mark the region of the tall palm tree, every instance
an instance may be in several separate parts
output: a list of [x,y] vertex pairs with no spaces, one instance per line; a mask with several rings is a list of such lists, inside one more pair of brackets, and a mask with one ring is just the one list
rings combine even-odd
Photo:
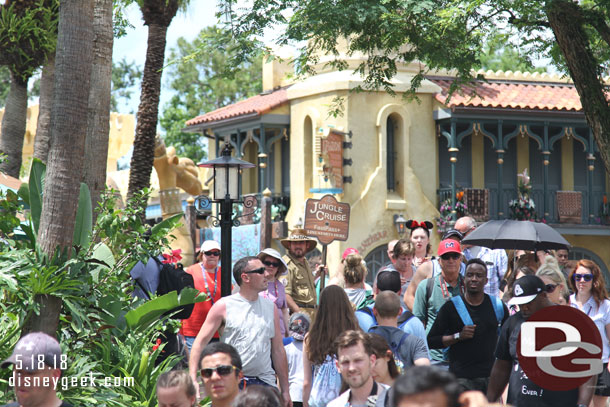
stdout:
[[[51,121],[51,142],[43,194],[43,205],[38,234],[38,241],[44,253],[52,257],[56,249],[69,249],[72,244],[81,179],[73,174],[81,174],[84,166],[85,140],[87,128],[87,116],[93,56],[93,12],[94,0],[61,0],[55,66],[55,80]],[[41,313],[37,315],[33,313],[25,324],[23,332],[42,331],[55,336],[58,325],[62,299],[48,295],[36,295],[35,300],[40,306]]]
[[23,143],[25,132],[27,108],[27,82],[37,68],[44,63],[46,59],[55,49],[55,35],[57,27],[58,0],[27,0],[15,1],[7,0],[0,8],[0,43],[3,47],[0,57],[0,65],[5,65],[9,68],[11,80],[10,90],[7,98],[6,107],[2,122],[2,133],[0,139],[0,151],[6,155],[8,159],[0,164],[0,170],[14,177],[18,177],[21,166]]
[[42,70],[40,82],[39,111],[37,123],[36,133],[34,141],[34,157],[39,159],[46,164],[50,143],[50,130],[51,110],[53,99],[54,73],[55,67],[55,56],[52,52]]
[[[111,89],[112,63],[113,31],[112,19],[113,15],[113,0],[96,0],[94,8],[94,35],[93,50],[94,54],[89,101],[87,133],[85,151],[85,165],[83,173],[83,182],[87,184],[91,193],[92,207],[96,208],[102,191],[105,187],[109,137],[109,129]],[[93,211],[94,223],[98,211]]]
[[172,20],[180,7],[185,7],[189,0],[138,0],[143,17],[144,24],[148,26],[148,37],[146,58],[141,85],[140,103],[138,108],[137,117],[136,133],[130,167],[130,175],[128,193],[128,197],[149,186],[153,164],[156,129],[158,120],[158,112],[161,87],[161,79],[164,62],[167,30]]

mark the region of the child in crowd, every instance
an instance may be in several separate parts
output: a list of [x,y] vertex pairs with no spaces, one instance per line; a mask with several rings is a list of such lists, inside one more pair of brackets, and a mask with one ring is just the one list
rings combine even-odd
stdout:
[[303,342],[305,335],[309,330],[311,322],[308,315],[301,313],[295,313],[290,317],[289,324],[289,335],[293,340],[289,343],[285,345],[285,349],[288,362],[289,373],[290,396],[293,403],[293,407],[303,407],[303,399],[302,395],[304,378],[303,373]]

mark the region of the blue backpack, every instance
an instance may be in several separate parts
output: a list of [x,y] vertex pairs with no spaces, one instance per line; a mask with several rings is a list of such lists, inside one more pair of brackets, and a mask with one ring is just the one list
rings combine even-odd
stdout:
[[[451,302],[452,301],[464,325],[472,325],[474,324],[468,312],[465,304],[461,296],[456,296],[451,298]],[[497,330],[499,336],[502,323],[504,316],[504,308],[502,302],[498,297],[489,295],[489,297],[492,303],[498,324]]]

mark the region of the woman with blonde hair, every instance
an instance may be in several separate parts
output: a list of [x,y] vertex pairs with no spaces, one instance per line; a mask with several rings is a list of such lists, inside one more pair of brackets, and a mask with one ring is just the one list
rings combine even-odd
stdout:
[[359,326],[351,304],[344,290],[340,286],[332,285],[322,290],[317,314],[304,341],[303,354],[304,379],[303,384],[303,407],[325,407],[327,403],[339,396],[341,387],[341,376],[336,367],[336,363],[334,344],[335,339],[343,332],[349,330],[358,330]]
[[196,390],[193,382],[187,371],[181,370],[175,370],[161,374],[158,379],[156,393],[159,407],[191,407],[195,406],[196,400]]
[[359,254],[351,254],[346,257],[345,262],[344,275],[345,285],[344,289],[347,295],[349,300],[353,305],[356,310],[372,303],[372,290],[366,288],[364,280],[365,280],[367,274],[367,270],[362,258]]
[[553,256],[547,255],[543,264],[537,270],[536,275],[542,279],[545,284],[548,299],[555,304],[560,305],[567,305],[565,299],[565,295],[568,291],[567,283],[559,267],[557,259]]
[[570,305],[580,310],[592,319],[599,331],[601,336],[603,349],[602,354],[603,369],[597,378],[597,383],[591,406],[594,407],[605,407],[610,393],[610,373],[608,370],[608,362],[610,358],[610,347],[609,343],[610,333],[610,301],[606,289],[603,275],[596,263],[590,260],[583,259],[578,261],[575,269],[570,273],[569,282],[574,292],[570,298]]

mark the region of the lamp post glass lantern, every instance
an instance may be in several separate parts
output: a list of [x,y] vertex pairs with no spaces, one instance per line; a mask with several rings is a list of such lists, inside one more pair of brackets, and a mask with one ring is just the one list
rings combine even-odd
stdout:
[[407,220],[401,214],[399,215],[394,215],[394,224],[396,228],[398,235],[402,238],[405,233]]
[[[227,296],[231,294],[232,242],[232,228],[234,223],[239,224],[238,222],[233,220],[233,203],[240,202],[241,179],[240,174],[242,168],[254,168],[255,165],[246,161],[240,160],[231,156],[232,146],[228,142],[224,144],[220,157],[204,162],[198,164],[199,167],[208,168],[213,168],[214,197],[212,201],[220,205],[220,219],[212,216],[213,220],[213,226],[220,226],[221,230],[221,296]],[[200,208],[206,207],[210,199],[206,195],[201,195],[196,198],[195,208],[200,214],[203,212]]]

